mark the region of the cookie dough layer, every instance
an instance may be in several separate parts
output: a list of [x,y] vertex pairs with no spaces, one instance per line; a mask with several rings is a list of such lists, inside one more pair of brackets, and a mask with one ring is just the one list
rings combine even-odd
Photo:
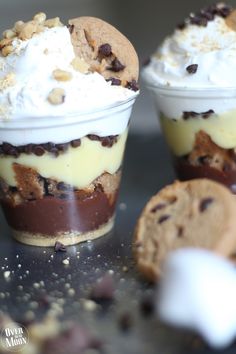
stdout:
[[118,170],[121,165],[128,131],[127,130],[118,137],[118,142],[111,147],[103,147],[99,141],[92,141],[86,137],[81,139],[81,145],[77,148],[70,148],[63,154],[56,158],[49,153],[46,153],[42,156],[28,155],[23,153],[17,158],[6,156],[0,156],[0,177],[10,186],[16,186],[16,181],[13,168],[13,163],[17,163],[34,169],[44,178],[51,178],[68,184],[79,189],[83,189],[99,176],[106,172],[113,174]]
[[172,120],[162,115],[161,118],[161,122],[162,128],[168,144],[175,156],[182,156],[186,155],[190,153],[194,145],[195,139],[195,135],[201,130],[208,134],[214,143],[222,148],[227,149],[231,149],[236,147],[236,109],[231,111],[220,115],[213,115],[205,119],[201,117],[190,118],[186,120],[182,119]]

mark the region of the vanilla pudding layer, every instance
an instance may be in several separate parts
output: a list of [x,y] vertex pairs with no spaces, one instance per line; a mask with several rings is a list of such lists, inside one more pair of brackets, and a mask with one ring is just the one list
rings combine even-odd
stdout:
[[36,156],[32,154],[28,155],[24,153],[20,154],[18,158],[14,157],[2,155],[0,158],[0,177],[9,185],[13,187],[17,185],[13,165],[14,163],[29,167],[37,171],[39,175],[45,178],[52,178],[58,181],[61,181],[74,187],[80,189],[87,187],[90,183],[103,173],[106,172],[113,174],[120,168],[122,161],[127,135],[127,129],[125,132],[118,137],[116,143],[111,147],[102,146],[101,142],[97,141],[93,141],[86,137],[82,138],[80,146],[75,148],[71,147],[65,152],[56,157],[52,154],[48,152],[41,156]]
[[195,141],[196,134],[200,131],[202,131],[206,133],[216,145],[224,149],[234,149],[236,146],[236,109],[234,109],[222,114],[213,114],[205,118],[201,115],[194,117],[190,117],[184,120],[182,116],[177,119],[171,119],[161,114],[161,123],[163,131],[171,151],[177,156],[183,156],[188,154],[192,151]]

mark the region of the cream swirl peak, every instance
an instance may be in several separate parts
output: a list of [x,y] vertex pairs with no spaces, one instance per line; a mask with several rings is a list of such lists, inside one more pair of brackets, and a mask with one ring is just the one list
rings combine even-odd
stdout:
[[192,88],[236,87],[236,75],[234,69],[236,62],[236,44],[235,11],[226,5],[221,3],[203,10],[196,15],[192,14],[189,17],[182,25],[177,28],[171,36],[167,37],[152,56],[149,64],[144,68],[143,73],[146,80],[149,84],[155,84],[173,87]]
[[35,16],[33,20],[26,23],[18,21],[12,29],[4,32],[4,37],[0,44],[0,120],[7,118],[11,120],[31,117],[58,116],[65,116],[69,114],[79,114],[85,111],[95,111],[126,100],[136,96],[134,91],[106,80],[100,73],[89,71],[89,65],[81,58],[76,57],[72,43],[69,28],[61,24],[58,18],[47,20],[45,15],[41,13]]

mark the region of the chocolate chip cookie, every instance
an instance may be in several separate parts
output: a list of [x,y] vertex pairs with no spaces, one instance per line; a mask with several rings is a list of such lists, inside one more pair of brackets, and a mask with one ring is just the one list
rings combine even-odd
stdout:
[[235,252],[236,246],[236,205],[235,198],[229,191],[229,190],[220,184],[207,179],[197,179],[192,181],[182,182],[177,182],[164,188],[158,193],[152,197],[145,207],[137,223],[135,231],[134,248],[135,256],[139,270],[151,281],[156,281],[161,274],[161,266],[163,261],[170,251],[180,248],[187,247],[196,247],[209,249],[229,258]]
[[69,20],[69,26],[72,42],[76,56],[88,64],[89,68],[88,70],[92,72],[96,71],[103,75],[106,80],[110,80],[113,85],[121,85],[134,90],[138,90],[137,82],[139,71],[139,63],[137,54],[133,46],[127,38],[111,25],[98,18],[88,17],[81,17]]

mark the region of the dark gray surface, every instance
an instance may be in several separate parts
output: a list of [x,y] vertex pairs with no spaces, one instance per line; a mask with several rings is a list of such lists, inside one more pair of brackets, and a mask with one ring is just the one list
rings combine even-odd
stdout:
[[[152,354],[156,353],[165,354],[214,353],[190,334],[169,328],[160,323],[155,316],[147,318],[143,317],[140,312],[140,299],[146,294],[151,294],[154,289],[136,274],[131,251],[132,234],[136,220],[147,199],[162,187],[173,180],[173,174],[170,167],[169,157],[161,136],[132,136],[129,138],[115,230],[108,236],[94,242],[68,247],[67,253],[55,254],[52,248],[40,248],[21,245],[11,239],[6,226],[1,216],[0,277],[0,309],[8,313],[18,322],[27,319],[34,312],[37,319],[45,314],[44,308],[34,309],[35,301],[41,298],[41,294],[48,294],[55,304],[60,299],[66,299],[63,308],[62,320],[72,319],[80,322],[105,342],[104,352],[111,354]],[[87,295],[90,285],[107,271],[113,271],[116,285],[115,301],[109,306],[99,306],[93,311],[84,308],[84,299]],[[123,334],[119,328],[117,320],[120,315],[128,312],[131,316],[133,324],[129,332]],[[4,279],[3,272],[7,270],[14,271],[9,280]],[[236,347],[232,347],[227,350],[215,353],[232,354],[236,352]],[[67,284],[76,291],[74,296],[68,296]],[[69,256],[70,264],[66,267],[61,261]],[[45,283],[39,289],[34,284],[42,281]],[[124,271],[124,265],[129,271]]]

